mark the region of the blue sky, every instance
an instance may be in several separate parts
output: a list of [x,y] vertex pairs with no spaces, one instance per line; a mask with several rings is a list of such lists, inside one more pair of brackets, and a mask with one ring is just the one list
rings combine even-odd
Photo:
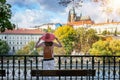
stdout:
[[[11,21],[17,25],[19,27],[26,27],[24,28],[31,27],[41,25],[47,23],[65,23],[67,22],[68,12],[72,5],[71,4],[67,7],[60,5],[58,3],[59,0],[7,0],[7,4],[8,3],[12,5],[11,11],[12,9],[12,16]],[[76,9],[77,16],[78,15],[82,14],[84,16],[90,16],[92,20],[93,20],[97,23],[101,22],[105,22],[108,19],[118,21],[120,21],[119,16],[120,18],[120,1],[116,0],[102,0],[105,1],[106,5],[101,5],[102,2],[97,2],[99,3],[93,2],[88,1],[90,0],[83,0],[84,2],[83,4],[82,2],[82,7]]]

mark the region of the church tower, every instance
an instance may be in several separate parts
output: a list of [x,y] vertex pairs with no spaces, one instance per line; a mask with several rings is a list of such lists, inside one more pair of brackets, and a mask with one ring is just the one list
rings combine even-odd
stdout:
[[76,18],[75,8],[73,7],[74,8],[70,9],[68,16],[68,22],[73,22],[77,19]]

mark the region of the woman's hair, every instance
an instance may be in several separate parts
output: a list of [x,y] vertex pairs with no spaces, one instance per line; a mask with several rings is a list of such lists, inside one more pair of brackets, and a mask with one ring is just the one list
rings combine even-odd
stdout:
[[52,46],[53,44],[53,42],[45,42],[45,46]]

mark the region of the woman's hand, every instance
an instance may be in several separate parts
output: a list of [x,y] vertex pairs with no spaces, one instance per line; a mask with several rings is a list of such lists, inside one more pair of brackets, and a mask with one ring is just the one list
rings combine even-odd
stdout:
[[55,37],[56,40],[59,40],[57,39],[59,38]]
[[41,36],[39,39],[39,42],[42,38]]

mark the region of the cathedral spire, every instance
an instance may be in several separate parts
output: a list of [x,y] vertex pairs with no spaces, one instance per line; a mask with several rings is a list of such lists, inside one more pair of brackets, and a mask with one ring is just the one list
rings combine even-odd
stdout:
[[73,6],[72,9],[70,9],[68,16],[68,22],[74,22],[75,20],[76,15],[75,10],[75,8]]

